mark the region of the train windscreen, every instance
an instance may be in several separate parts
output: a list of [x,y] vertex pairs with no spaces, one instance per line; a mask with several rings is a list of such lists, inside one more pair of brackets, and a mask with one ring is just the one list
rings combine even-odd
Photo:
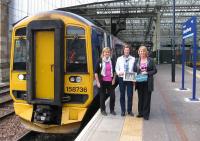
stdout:
[[22,70],[22,71],[26,70],[26,56],[27,52],[26,45],[26,40],[24,39],[16,39],[15,41],[14,54],[14,58],[13,63],[14,61],[13,66],[13,70]]
[[68,27],[67,28],[67,38],[66,43],[67,47],[66,52],[67,55],[66,60],[66,72],[88,72],[87,65],[86,47],[85,33],[84,29],[79,27],[70,26]]

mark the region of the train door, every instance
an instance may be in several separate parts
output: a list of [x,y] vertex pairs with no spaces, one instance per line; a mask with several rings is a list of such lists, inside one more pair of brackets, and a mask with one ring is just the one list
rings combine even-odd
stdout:
[[64,25],[62,21],[58,20],[48,20],[44,21],[33,21],[28,25],[27,30],[27,43],[28,47],[27,68],[27,87],[28,99],[29,103],[36,104],[43,104],[58,105],[58,106],[62,104],[62,98],[64,91],[63,84],[64,86]]
[[40,99],[54,99],[54,37],[54,31],[39,31],[35,32],[36,45],[35,64],[36,68],[35,77],[36,82],[35,85],[36,93],[35,98]]

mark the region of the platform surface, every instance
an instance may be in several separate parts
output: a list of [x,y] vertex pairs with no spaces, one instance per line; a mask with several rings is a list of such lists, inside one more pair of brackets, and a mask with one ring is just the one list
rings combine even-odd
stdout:
[[[186,91],[180,91],[179,88],[181,88],[181,66],[176,64],[176,82],[172,83],[171,80],[171,65],[166,64],[157,66],[158,72],[154,78],[154,90],[152,94],[151,107],[151,112],[149,120],[144,120],[141,118],[136,118],[137,112],[137,91],[134,92],[133,103],[133,111],[135,115],[134,117],[129,116],[121,117],[121,114],[119,100],[119,88],[115,88],[116,94],[116,105],[115,107],[117,115],[115,116],[108,114],[108,116],[102,116],[99,110],[78,136],[75,141],[200,141],[200,102],[188,102],[184,100],[187,98],[192,98],[192,69],[186,67],[185,76],[185,88],[190,89]],[[197,70],[196,93],[196,98],[200,98],[200,72]],[[107,112],[109,113],[109,107],[107,106]],[[109,105],[109,99],[106,104]]]

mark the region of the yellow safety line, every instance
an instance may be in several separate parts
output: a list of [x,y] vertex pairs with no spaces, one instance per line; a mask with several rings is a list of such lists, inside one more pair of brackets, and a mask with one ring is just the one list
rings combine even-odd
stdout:
[[[187,68],[185,69],[188,73],[193,74],[193,68],[192,68],[185,66]],[[196,74],[196,77],[199,78],[200,78],[200,76],[197,72]],[[182,68],[182,66],[180,65],[176,65],[180,68]],[[198,73],[198,70],[197,71]]]
[[137,113],[138,109],[137,111],[138,103],[138,97],[136,92],[134,92],[133,101],[133,110],[135,114],[135,116],[133,117],[126,115],[123,128],[122,131],[120,139],[120,141],[142,141],[143,126],[143,122],[142,118],[136,118],[136,115],[138,112]]

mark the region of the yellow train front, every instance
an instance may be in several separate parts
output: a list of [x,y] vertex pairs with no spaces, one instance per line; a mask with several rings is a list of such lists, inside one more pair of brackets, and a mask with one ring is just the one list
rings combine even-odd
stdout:
[[11,56],[10,65],[10,93],[14,101],[14,106],[15,112],[20,118],[25,127],[32,130],[49,133],[63,133],[72,132],[78,129],[87,110],[97,93],[93,82],[94,78],[94,65],[99,58],[101,49],[104,46],[103,39],[105,32],[87,20],[77,15],[71,13],[58,11],[54,11],[46,12],[30,17],[24,19],[16,24],[13,29],[12,36]]

